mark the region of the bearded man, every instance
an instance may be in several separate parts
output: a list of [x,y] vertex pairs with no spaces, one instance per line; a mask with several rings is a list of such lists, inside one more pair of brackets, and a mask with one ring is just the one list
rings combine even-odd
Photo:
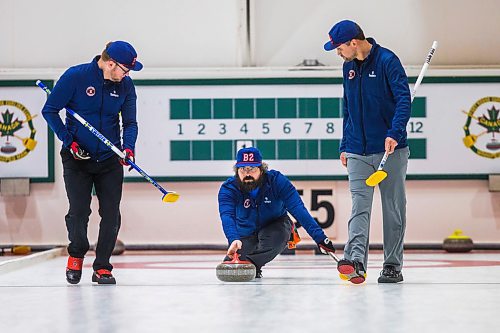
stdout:
[[283,251],[286,246],[294,227],[288,215],[289,212],[304,228],[317,244],[321,251],[336,252],[333,244],[307,210],[297,190],[285,176],[276,170],[268,170],[268,165],[262,162],[261,152],[255,147],[241,148],[237,154],[237,159],[234,169],[235,175],[227,180],[222,184],[218,196],[219,210],[223,229],[229,245],[225,260],[229,260],[237,252],[242,260],[248,260],[256,266],[256,278],[262,278],[262,267]]

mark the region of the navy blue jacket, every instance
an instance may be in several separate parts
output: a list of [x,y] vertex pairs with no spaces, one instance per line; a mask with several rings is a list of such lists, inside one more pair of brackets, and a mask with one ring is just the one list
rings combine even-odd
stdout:
[[406,128],[411,112],[411,98],[407,77],[399,59],[393,52],[378,45],[374,39],[368,37],[368,41],[372,46],[371,52],[363,62],[355,61],[345,62],[343,66],[343,86],[344,90],[343,107],[343,136],[340,147],[340,152],[347,152],[362,155],[385,152],[385,137],[390,137],[398,142],[397,149],[407,147],[407,135]]
[[286,215],[288,211],[305,229],[310,236],[318,243],[324,240],[326,236],[323,231],[309,213],[305,207],[296,189],[287,178],[278,171],[271,170],[261,176],[265,178],[259,190],[257,197],[254,199],[247,193],[243,193],[239,188],[236,178],[232,177],[228,179],[222,184],[218,194],[219,210],[223,228],[226,237],[231,245],[233,241],[256,233],[262,228],[272,222]]
[[[102,161],[114,155],[114,153],[86,128],[67,112],[65,125],[59,115],[60,110],[66,107],[70,108],[82,117],[117,147],[123,149],[128,148],[134,151],[138,130],[136,118],[136,97],[135,88],[131,78],[127,76],[119,83],[104,79],[103,72],[98,66],[97,62],[100,57],[96,56],[91,63],[74,66],[68,69],[57,82],[46,102],[42,110],[42,114],[51,128],[62,142],[64,147],[69,147],[73,141],[77,142],[84,150],[88,152],[93,160]],[[121,143],[119,115],[120,111],[123,125],[123,147]]]

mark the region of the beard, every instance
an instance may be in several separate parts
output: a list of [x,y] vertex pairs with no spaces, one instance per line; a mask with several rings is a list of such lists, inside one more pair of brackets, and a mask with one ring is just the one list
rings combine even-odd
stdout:
[[340,56],[345,62],[349,62],[354,60],[356,57],[354,56],[348,58],[341,55]]
[[255,180],[252,176],[248,175],[246,175],[242,181],[238,175],[236,175],[237,182],[241,191],[245,193],[248,193],[252,191],[261,186],[263,182],[264,174],[261,174],[261,175],[258,180]]
[[357,58],[358,54],[358,52],[356,51],[349,57],[345,57],[344,55],[340,54],[339,55],[345,62],[349,62],[352,61]]

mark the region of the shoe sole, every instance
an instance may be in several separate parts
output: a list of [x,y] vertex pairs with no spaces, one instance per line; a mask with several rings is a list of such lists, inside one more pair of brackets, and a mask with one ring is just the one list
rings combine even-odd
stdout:
[[116,284],[116,281],[114,277],[112,278],[100,279],[94,275],[92,277],[92,282],[95,282],[99,284],[100,285],[104,284],[105,285],[112,285]]
[[403,277],[395,279],[393,278],[379,277],[378,282],[379,283],[396,283],[403,282]]
[[[72,279],[74,280],[68,278],[68,276],[66,276],[66,279],[69,284],[78,284],[81,280],[81,272],[80,274],[80,278],[76,279]],[[67,268],[69,270],[65,273],[68,274],[68,271],[76,272],[75,270],[71,270]]]

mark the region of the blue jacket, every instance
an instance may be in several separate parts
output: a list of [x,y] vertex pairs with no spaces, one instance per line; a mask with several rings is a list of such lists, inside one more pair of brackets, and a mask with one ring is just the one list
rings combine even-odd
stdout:
[[355,61],[345,62],[343,66],[343,86],[344,90],[343,107],[343,136],[340,147],[340,152],[347,152],[362,155],[385,152],[385,137],[391,137],[398,142],[397,150],[407,146],[407,135],[406,128],[411,112],[411,98],[407,77],[398,57],[391,51],[378,45],[374,39],[368,37],[368,41],[372,46],[371,52],[363,62]]
[[318,243],[324,240],[326,236],[323,231],[309,213],[305,207],[296,189],[287,178],[278,171],[272,169],[263,175],[264,181],[259,190],[257,197],[254,199],[247,193],[243,193],[239,188],[236,178],[232,177],[228,179],[222,184],[218,194],[219,210],[220,215],[224,232],[230,244],[235,240],[254,234],[262,228],[272,222],[286,215],[288,211],[306,230],[309,235]]
[[[84,150],[88,152],[93,160],[102,161],[114,155],[114,153],[86,128],[67,112],[65,125],[59,115],[60,110],[66,107],[71,109],[81,116],[117,147],[123,149],[128,148],[134,151],[138,130],[136,116],[136,95],[134,86],[131,77],[125,76],[121,82],[117,83],[104,79],[102,70],[98,66],[97,62],[100,57],[96,56],[91,63],[78,65],[70,68],[61,76],[48,98],[42,110],[42,114],[51,128],[62,142],[64,147],[69,147],[73,141],[77,142]],[[120,121],[119,117],[120,111],[123,124],[123,147],[120,136]]]

